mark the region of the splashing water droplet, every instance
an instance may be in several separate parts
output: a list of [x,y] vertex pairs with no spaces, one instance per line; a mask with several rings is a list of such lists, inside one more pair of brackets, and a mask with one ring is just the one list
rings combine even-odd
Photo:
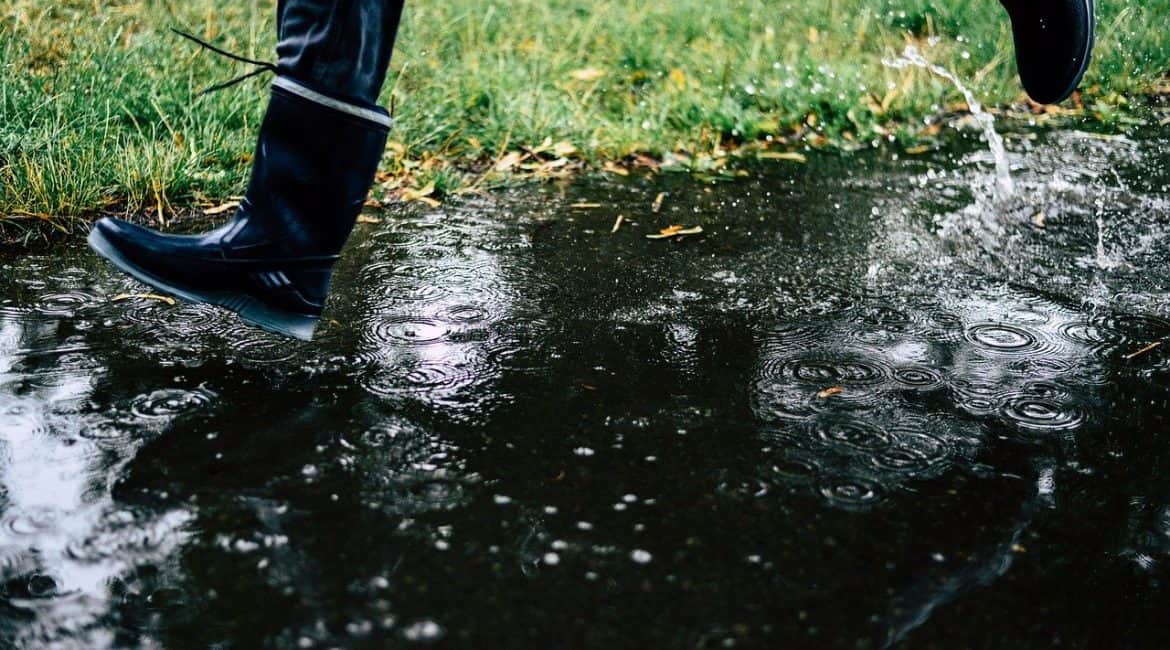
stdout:
[[951,82],[963,96],[973,117],[983,132],[995,161],[996,173],[996,203],[1003,202],[1015,195],[1015,185],[1011,175],[1010,166],[1003,139],[996,130],[994,116],[984,110],[982,104],[957,76],[949,70],[926,59],[914,45],[908,45],[900,57],[883,59],[883,64],[890,68],[901,69],[912,66],[924,69]]

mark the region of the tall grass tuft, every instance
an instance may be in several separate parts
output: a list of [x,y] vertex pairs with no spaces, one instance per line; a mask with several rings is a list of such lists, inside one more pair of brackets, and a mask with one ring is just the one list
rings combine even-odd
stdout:
[[[440,193],[482,183],[494,161],[548,141],[573,145],[575,162],[597,165],[635,155],[718,156],[750,142],[801,148],[853,148],[892,138],[908,145],[932,136],[922,119],[962,107],[953,89],[920,71],[886,69],[880,61],[915,40],[930,58],[959,72],[990,105],[1020,104],[1008,25],[996,0],[826,0],[819,2],[757,0],[644,2],[640,0],[421,0],[409,3],[383,100],[394,107],[397,122],[383,166],[383,185],[419,187],[432,180]],[[255,0],[8,0],[0,9],[0,219],[50,222],[64,228],[98,212],[148,213],[162,224],[177,210],[241,193],[266,93],[265,81],[253,82],[200,98],[197,91],[244,71],[239,65],[193,47],[168,31],[177,27],[253,58],[270,58],[274,43],[272,2]],[[1103,123],[1128,119],[1163,82],[1170,63],[1170,4],[1142,0],[1115,0],[1101,4],[1100,43],[1081,98],[1064,119]]]

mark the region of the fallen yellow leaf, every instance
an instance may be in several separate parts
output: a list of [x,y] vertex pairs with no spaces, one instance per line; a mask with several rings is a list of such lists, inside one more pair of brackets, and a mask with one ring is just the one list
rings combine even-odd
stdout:
[[505,172],[510,170],[516,166],[525,158],[525,154],[515,151],[506,154],[497,161],[494,167],[495,171],[501,172]]
[[229,211],[238,208],[240,204],[238,201],[232,201],[203,210],[203,214],[210,216],[221,214]]
[[410,202],[417,201],[422,202],[430,207],[438,207],[442,203],[431,197],[436,188],[433,181],[422,188],[416,189],[407,189],[402,193],[401,198],[404,202]]
[[381,223],[381,219],[373,216],[363,214],[358,216],[357,223],[364,224],[376,224]]
[[570,76],[579,81],[595,81],[601,79],[607,74],[605,70],[594,68],[584,68],[573,71]]
[[803,164],[807,162],[807,158],[802,154],[794,152],[785,152],[763,151],[757,154],[757,158],[763,160],[776,160],[789,161]]
[[663,192],[657,195],[652,206],[652,212],[657,214],[661,210],[666,194]]
[[622,176],[628,176],[630,172],[628,169],[621,167],[612,162],[608,162],[603,165],[603,171]]
[[818,392],[817,397],[823,399],[842,394],[844,391],[843,387],[830,387]]
[[553,145],[552,150],[555,155],[562,158],[571,156],[577,153],[578,149],[571,143],[567,141],[562,141]]

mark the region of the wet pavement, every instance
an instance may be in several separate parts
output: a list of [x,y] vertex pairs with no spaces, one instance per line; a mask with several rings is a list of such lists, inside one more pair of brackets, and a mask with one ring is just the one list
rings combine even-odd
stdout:
[[[675,175],[596,178],[387,213],[379,224],[361,225],[339,269],[326,325],[312,344],[290,343],[250,329],[215,309],[116,296],[144,292],[78,247],[0,261],[0,642],[6,647],[378,647],[423,644],[457,647],[1160,647],[1170,642],[1170,431],[1166,417],[1170,356],[1159,348],[1126,358],[1170,333],[1170,136],[1145,132],[1122,138],[1066,132],[1008,137],[1021,199],[1011,206],[985,206],[989,161],[976,142],[927,156],[867,153],[759,168],[746,178],[710,183]],[[703,226],[702,235],[654,242],[644,236],[672,223]]]

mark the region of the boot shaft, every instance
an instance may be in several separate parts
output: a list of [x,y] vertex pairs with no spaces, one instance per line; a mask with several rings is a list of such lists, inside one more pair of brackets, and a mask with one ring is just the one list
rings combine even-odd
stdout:
[[383,152],[392,121],[386,111],[376,106],[364,106],[333,98],[286,77],[276,78],[254,153],[251,181],[237,217],[238,225],[224,244],[247,255],[330,256],[339,253],[350,233],[366,199]]

